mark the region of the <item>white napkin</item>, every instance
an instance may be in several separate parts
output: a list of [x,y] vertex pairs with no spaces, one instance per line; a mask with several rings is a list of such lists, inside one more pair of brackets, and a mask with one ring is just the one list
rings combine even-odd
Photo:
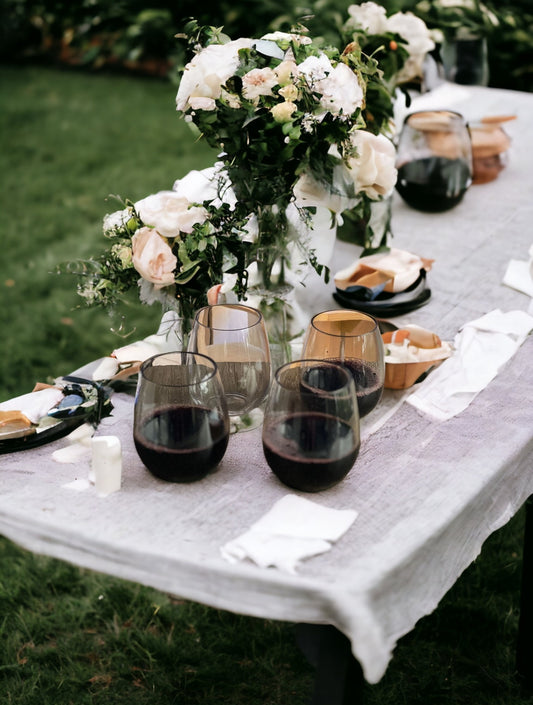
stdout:
[[252,525],[250,529],[235,539],[225,544],[221,549],[222,556],[232,564],[248,558],[261,567],[273,566],[290,573],[294,574],[300,561],[306,558],[326,552],[332,547],[332,543],[339,539],[349,528],[357,516],[357,511],[331,509],[295,495],[286,495],[276,502],[270,511]]
[[60,388],[53,387],[49,387],[33,392],[27,393],[0,403],[0,411],[20,411],[28,419],[35,424],[53,408],[58,405],[64,396]]
[[507,268],[502,281],[505,285],[515,289],[533,298],[533,244],[529,250],[530,261],[517,260],[513,259],[509,261]]
[[456,350],[455,354],[449,358],[422,383],[419,389],[407,398],[407,402],[429,415],[441,420],[446,420],[462,412],[482,389],[494,378],[504,363],[508,361],[524,341],[533,327],[533,317],[524,311],[512,311],[505,313],[496,309],[477,319],[466,324],[456,337],[454,343]]

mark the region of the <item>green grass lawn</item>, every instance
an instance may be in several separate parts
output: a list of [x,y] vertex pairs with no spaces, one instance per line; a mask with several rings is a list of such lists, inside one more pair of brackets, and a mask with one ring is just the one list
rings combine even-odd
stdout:
[[[102,235],[102,216],[121,207],[108,195],[115,194],[137,200],[152,192],[172,188],[173,181],[193,169],[211,165],[215,156],[203,143],[198,145],[188,126],[176,116],[173,86],[167,82],[29,68],[0,69],[0,123],[2,188],[0,193],[2,248],[0,263],[2,354],[0,361],[0,399],[30,390],[35,381],[65,373],[125,343],[109,329],[120,327],[120,311],[113,319],[101,310],[76,309],[83,301],[76,293],[75,277],[54,274],[58,263],[98,254],[107,244]],[[155,331],[161,313],[159,309],[136,306],[127,317],[126,330],[134,339]]]
[[[0,68],[1,210],[1,324],[0,400],[30,390],[35,381],[65,373],[123,343],[109,328],[118,323],[104,312],[79,309],[73,279],[53,273],[58,262],[94,255],[105,245],[101,232],[102,215],[116,208],[105,200],[112,193],[135,199],[167,187],[191,169],[210,165],[214,154],[198,143],[174,112],[174,89],[169,83],[118,76],[91,75],[38,68]],[[174,599],[152,590],[28,553],[0,538],[0,704],[27,705],[302,705],[308,701],[313,672],[295,647],[290,625],[239,616]],[[521,693],[514,676],[514,649],[517,629],[522,513],[489,539],[480,558],[465,573],[435,612],[400,642],[388,672],[380,684],[367,688],[367,705],[524,705],[532,700]],[[127,320],[135,338],[154,331],[159,317],[159,310],[132,305]]]

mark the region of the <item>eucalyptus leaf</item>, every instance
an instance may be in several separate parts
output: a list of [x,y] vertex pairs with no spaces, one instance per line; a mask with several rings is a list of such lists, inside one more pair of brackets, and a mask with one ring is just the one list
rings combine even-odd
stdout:
[[273,41],[260,39],[255,41],[251,44],[259,53],[269,57],[276,58],[282,60],[285,58],[285,52]]

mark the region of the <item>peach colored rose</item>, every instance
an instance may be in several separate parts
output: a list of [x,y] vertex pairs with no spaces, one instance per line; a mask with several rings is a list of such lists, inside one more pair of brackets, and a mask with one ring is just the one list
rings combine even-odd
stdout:
[[132,255],[133,265],[142,278],[154,284],[158,289],[173,284],[174,280],[174,270],[177,264],[177,259],[167,243],[153,228],[143,227],[138,230],[132,238]]

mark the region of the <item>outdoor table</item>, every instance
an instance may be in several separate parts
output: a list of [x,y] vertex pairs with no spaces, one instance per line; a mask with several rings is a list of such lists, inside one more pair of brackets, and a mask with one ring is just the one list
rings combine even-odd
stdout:
[[[531,365],[533,346],[531,335],[495,378],[461,414],[441,423],[403,402],[377,430],[365,434],[359,457],[346,479],[332,489],[307,497],[327,507],[356,509],[359,515],[345,535],[327,552],[303,562],[295,574],[261,568],[250,562],[229,563],[221,556],[220,547],[246,530],[289,491],[270,471],[263,456],[260,429],[234,434],[219,469],[202,481],[186,485],[166,483],[151,476],[136,455],[132,438],[133,399],[124,394],[114,394],[115,412],[96,433],[119,435],[123,450],[123,489],[102,499],[93,488],[78,492],[67,485],[88,472],[89,461],[78,466],[55,463],[51,452],[65,444],[61,440],[37,449],[0,456],[0,533],[27,549],[146,585],[206,605],[256,617],[332,626],[325,634],[356,659],[336,662],[337,693],[332,682],[318,683],[314,701],[334,704],[347,697],[339,670],[346,669],[347,680],[357,672],[357,661],[367,682],[377,683],[385,672],[397,640],[414,628],[418,620],[431,612],[480,551],[486,538],[510,519],[533,492],[532,451],[533,410]],[[503,311],[529,309],[530,297],[501,283],[509,259],[525,259],[533,238],[533,172],[530,161],[533,150],[533,94],[465,86],[442,96],[449,102],[439,107],[456,109],[471,121],[486,115],[517,114],[517,119],[505,127],[513,140],[508,166],[494,182],[471,187],[462,202],[450,212],[429,215],[409,208],[397,197],[393,198],[393,245],[436,260],[427,278],[433,295],[426,306],[394,319],[394,324],[415,323],[434,331],[444,340],[452,340],[462,325],[497,307]],[[315,311],[333,308],[332,285],[315,286],[308,296]],[[338,242],[331,270],[355,257],[352,246]],[[408,392],[385,391],[386,399],[400,401]]]

